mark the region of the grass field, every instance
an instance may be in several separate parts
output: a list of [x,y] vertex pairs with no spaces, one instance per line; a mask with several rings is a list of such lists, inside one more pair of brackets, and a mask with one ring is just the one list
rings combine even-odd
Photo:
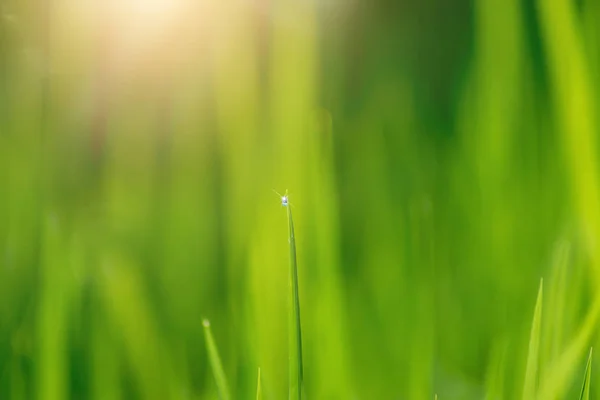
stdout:
[[[594,360],[600,313],[600,187],[598,150],[600,75],[600,6],[590,0],[429,1],[425,2],[314,0],[149,1],[1,0],[0,5],[0,399],[434,399],[600,399],[600,369]],[[273,192],[287,193],[289,205]]]

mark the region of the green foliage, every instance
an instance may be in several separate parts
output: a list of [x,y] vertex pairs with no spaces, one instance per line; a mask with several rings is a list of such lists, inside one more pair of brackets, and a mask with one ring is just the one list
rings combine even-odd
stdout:
[[[588,349],[597,344],[600,309],[600,185],[598,149],[600,82],[600,9],[596,1],[508,0],[502,3],[460,1],[400,2],[369,1],[94,2],[43,1],[0,1],[0,399],[114,399],[221,398],[424,399],[542,399],[592,398],[600,375],[589,360],[582,389],[579,372]],[[271,188],[291,187],[294,208],[288,207],[288,235]],[[198,315],[210,315],[215,338],[201,319]]]
[[258,374],[256,392],[256,400],[262,400],[263,396],[262,398],[261,380],[260,371],[260,366],[258,369]]
[[542,313],[543,297],[543,278],[540,282],[531,329],[528,351],[526,369],[525,380],[522,398],[525,399],[531,399],[535,398],[537,383],[539,359],[540,338],[541,332]]
[[507,354],[507,346],[505,342],[501,344],[497,344],[492,350],[486,375],[485,386],[485,400],[496,400],[504,398],[505,371]]
[[210,323],[206,318],[203,322],[205,336],[206,346],[210,362],[218,390],[219,398],[222,400],[229,400],[231,397],[226,378],[221,361],[216,344],[211,331]]
[[287,205],[288,227],[288,238],[290,250],[289,291],[289,304],[288,313],[289,325],[288,329],[289,343],[288,351],[289,373],[289,400],[300,400],[302,396],[303,384],[302,336],[301,329],[299,292],[298,273],[294,227],[291,208],[291,205]]
[[591,383],[590,380],[591,374],[592,352],[593,349],[590,349],[590,351],[586,365],[582,387],[581,392],[579,399],[582,400],[589,400],[590,396],[590,387]]

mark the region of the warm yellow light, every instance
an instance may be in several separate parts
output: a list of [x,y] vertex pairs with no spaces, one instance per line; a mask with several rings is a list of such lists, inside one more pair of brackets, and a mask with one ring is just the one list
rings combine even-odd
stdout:
[[[231,23],[229,9],[239,10],[230,4],[226,7],[220,0],[105,0],[101,1],[57,0],[53,4],[52,30],[53,62],[58,69],[69,70],[80,68],[81,73],[87,74],[94,79],[102,79],[106,90],[116,97],[123,93],[150,93],[154,90],[163,90],[185,79],[186,74],[198,76],[199,65],[205,65],[210,56],[210,50],[228,48],[227,44],[235,40],[237,25]],[[235,4],[243,5],[248,0],[234,0]]]
[[157,41],[161,41],[166,37],[173,35],[178,22],[183,16],[185,5],[183,0],[122,0],[112,4],[111,14],[115,17],[115,35],[122,44],[127,47],[133,46],[132,51],[140,47],[147,47],[155,45]]
[[111,69],[116,79],[128,82],[152,83],[173,73],[172,69],[178,64],[193,54],[186,39],[191,36],[196,40],[201,40],[194,27],[201,24],[198,8],[194,6],[194,2],[187,0],[113,0],[108,7],[106,15],[110,18],[110,22],[104,26],[110,38],[110,58]]
[[182,2],[175,0],[127,0],[119,2],[123,9],[127,9],[131,12],[135,13],[141,16],[146,15],[153,15],[158,16],[162,14],[168,13],[180,6]]
[[119,20],[123,27],[129,30],[134,30],[140,33],[158,33],[168,25],[172,24],[177,17],[180,16],[185,5],[183,0],[123,0],[113,4],[113,13]]

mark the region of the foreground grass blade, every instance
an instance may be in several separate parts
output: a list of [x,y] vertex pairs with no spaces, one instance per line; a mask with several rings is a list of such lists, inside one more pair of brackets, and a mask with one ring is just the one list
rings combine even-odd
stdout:
[[210,322],[205,319],[203,323],[205,334],[206,346],[217,387],[220,400],[230,400],[231,398],[222,364],[218,352],[210,327]]
[[294,228],[291,208],[288,204],[287,209],[289,233],[290,257],[289,285],[288,333],[289,344],[289,400],[297,400],[301,399],[303,376],[302,346],[299,299],[298,288],[298,276],[295,241]]
[[591,368],[592,356],[593,348],[591,348],[590,351],[586,365],[586,366],[582,388],[579,399],[582,400],[589,400],[590,396],[590,387],[591,381],[590,383],[591,375]]
[[525,400],[533,399],[535,395],[536,389],[538,370],[540,337],[542,313],[543,289],[543,279],[541,279],[538,293],[535,308],[531,330],[530,337],[527,361],[525,379],[522,398]]
[[256,396],[256,400],[262,400],[261,378],[261,370],[259,366],[258,370],[257,387]]
[[596,329],[598,318],[600,318],[600,295],[595,300],[585,319],[574,338],[570,342],[567,347],[548,369],[543,381],[540,385],[538,400],[553,398],[551,399],[563,398],[574,376],[574,372],[578,366],[583,353]]

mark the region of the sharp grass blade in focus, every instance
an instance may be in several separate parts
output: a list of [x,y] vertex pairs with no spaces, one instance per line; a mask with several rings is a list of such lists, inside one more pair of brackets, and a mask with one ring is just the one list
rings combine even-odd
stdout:
[[256,396],[256,400],[262,400],[262,396],[261,379],[261,370],[259,366],[258,371],[257,385]]
[[583,384],[582,387],[579,399],[582,400],[589,400],[590,396],[590,388],[591,370],[592,356],[593,348],[591,348],[590,351],[586,365]]
[[539,352],[542,312],[543,290],[543,279],[541,279],[535,307],[533,319],[530,336],[524,386],[522,396],[523,400],[533,399],[536,392],[539,358]]
[[213,337],[210,326],[210,323],[206,318],[203,323],[205,334],[206,346],[217,387],[220,400],[227,400],[231,399],[230,392],[227,383],[226,378],[216,344]]
[[298,275],[296,255],[295,238],[291,206],[288,202],[287,192],[282,198],[282,204],[287,207],[290,254],[289,289],[288,330],[289,340],[288,344],[289,348],[288,360],[289,366],[289,400],[297,400],[301,399],[303,379],[302,345],[300,315],[299,297],[298,288]]

